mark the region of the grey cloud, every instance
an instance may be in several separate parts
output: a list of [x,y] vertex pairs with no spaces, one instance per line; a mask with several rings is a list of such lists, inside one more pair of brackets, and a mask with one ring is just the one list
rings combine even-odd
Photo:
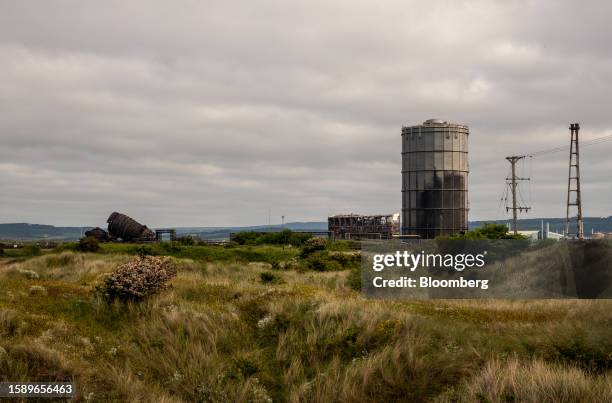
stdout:
[[[204,2],[187,0],[178,2],[146,1],[87,3],[74,1],[4,2],[0,5],[0,222],[23,221],[59,224],[101,224],[110,210],[125,210],[153,226],[240,225],[264,223],[270,207],[277,222],[282,214],[290,220],[320,220],[336,212],[391,212],[400,210],[400,128],[435,116],[471,126],[470,187],[471,219],[495,218],[507,169],[506,154],[531,152],[568,143],[568,123],[580,121],[585,139],[611,133],[610,113],[612,66],[607,17],[612,7],[603,1],[583,4],[567,1],[450,1],[414,2],[322,1]],[[563,153],[536,159],[533,164],[532,200],[536,216],[563,216],[568,157]],[[585,149],[583,160],[585,211],[588,215],[610,215],[606,201],[612,197],[605,148]]]

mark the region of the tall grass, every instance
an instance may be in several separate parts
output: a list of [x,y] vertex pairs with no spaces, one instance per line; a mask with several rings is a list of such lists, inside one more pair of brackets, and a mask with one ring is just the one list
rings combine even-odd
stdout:
[[[0,380],[76,380],[80,401],[181,402],[201,401],[280,402],[475,401],[611,401],[610,364],[612,360],[612,317],[610,301],[558,300],[525,301],[491,300],[376,301],[363,299],[352,289],[348,271],[319,272],[288,270],[271,271],[283,281],[262,283],[261,274],[272,270],[267,258],[257,261],[174,257],[179,272],[170,289],[139,303],[110,304],[96,298],[92,290],[112,270],[130,257],[107,248],[103,253],[50,253],[23,261],[0,259]],[[246,249],[251,257],[270,255],[266,246]],[[28,293],[31,286],[43,287],[46,293]],[[285,253],[281,247],[272,253]]]
[[439,402],[471,402],[476,401],[499,402],[531,402],[535,403],[606,402],[612,401],[612,378],[610,374],[598,376],[593,376],[575,367],[554,365],[539,360],[521,361],[516,358],[506,360],[492,359],[474,376],[466,381],[454,396],[445,396],[440,398]]

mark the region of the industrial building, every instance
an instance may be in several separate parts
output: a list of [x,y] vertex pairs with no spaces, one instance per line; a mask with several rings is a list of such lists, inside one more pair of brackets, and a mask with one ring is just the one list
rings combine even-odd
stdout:
[[[550,223],[547,222],[545,226],[543,219],[541,222],[541,228],[539,231],[529,230],[517,230],[517,234],[522,235],[533,241],[542,240],[548,239],[559,240],[564,238],[564,234],[557,233],[550,230]],[[511,230],[511,225],[508,223],[508,230]]]
[[469,129],[467,125],[455,124],[437,119],[429,119],[421,125],[402,127],[402,209],[401,216],[402,236],[418,236],[425,239],[462,232],[468,230],[468,145]]
[[328,229],[331,239],[350,239],[354,240],[367,239],[391,239],[400,233],[400,214],[396,214],[376,215],[367,215],[345,214],[337,215],[328,217]]

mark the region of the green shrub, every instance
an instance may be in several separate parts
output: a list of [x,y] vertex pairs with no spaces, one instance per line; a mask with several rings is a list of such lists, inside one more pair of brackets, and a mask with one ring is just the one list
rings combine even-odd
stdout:
[[47,255],[46,260],[46,266],[50,268],[57,267],[65,267],[73,264],[77,261],[76,257],[79,256],[71,252],[63,252],[65,253]]
[[560,360],[567,363],[576,364],[585,370],[597,373],[603,373],[612,370],[612,354],[610,354],[609,346],[601,345],[601,343],[590,341],[581,335],[577,335],[570,340],[561,340],[553,342],[553,346]]
[[243,231],[232,235],[232,237],[231,242],[235,242],[238,245],[256,244],[256,240],[258,239],[260,235],[258,233],[250,231]]
[[140,245],[136,247],[136,254],[138,254],[140,256],[149,256],[154,254],[153,248],[149,247],[151,246],[144,245]]
[[271,283],[278,284],[283,282],[282,277],[279,275],[269,271],[265,271],[265,272],[260,273],[260,279],[262,283],[267,284]]
[[171,241],[173,242],[161,242],[160,245],[161,249],[169,253],[176,253],[181,251],[182,249],[179,243],[177,242]]
[[191,235],[186,235],[179,238],[179,242],[181,245],[190,246],[194,245],[196,243]]
[[312,235],[305,233],[299,233],[286,229],[279,232],[271,232],[265,233],[259,238],[258,243],[263,244],[293,245],[298,246],[303,245],[309,239],[311,239]]
[[53,248],[53,253],[61,253],[67,251],[75,251],[78,244],[79,243],[71,242],[63,242]]
[[100,249],[100,247],[98,239],[92,236],[87,236],[89,237],[84,237],[79,240],[79,242],[76,246],[76,250],[80,251],[81,252],[98,252]]
[[338,263],[343,269],[351,269],[355,267],[360,267],[361,259],[361,255],[357,252],[329,252],[329,259],[333,261]]
[[325,261],[322,259],[316,258],[314,259],[310,259],[307,263],[308,268],[315,271],[327,271],[327,265]]
[[301,268],[317,271],[336,271],[359,268],[361,259],[359,253],[353,252],[331,252],[319,249],[319,250],[310,251],[305,257],[302,252],[300,263]]
[[449,236],[438,237],[441,239],[480,240],[493,239],[528,239],[524,236],[519,234],[515,235],[510,233],[506,225],[502,224],[487,223],[484,226],[467,231],[462,234],[456,234]]
[[38,256],[41,254],[41,250],[39,246],[35,244],[28,244],[23,247],[21,253],[25,256]]
[[176,275],[176,269],[170,260],[151,256],[139,256],[125,264],[121,265],[106,278],[99,290],[107,300],[134,301],[138,301],[167,288],[167,282]]
[[315,252],[325,250],[327,243],[325,239],[319,238],[311,238],[305,242],[302,248],[301,257],[304,258]]
[[322,271],[338,271],[344,268],[337,262],[332,259],[327,251],[319,251],[311,254],[305,260],[306,266],[308,269],[321,272]]
[[239,245],[255,245],[268,244],[301,246],[308,240],[312,238],[312,234],[295,232],[288,229],[280,231],[261,232],[249,231],[244,231],[232,235],[232,241]]
[[331,251],[344,251],[359,250],[361,249],[361,245],[360,241],[350,240],[328,240],[327,245],[327,249]]
[[229,371],[229,376],[232,378],[247,378],[252,376],[261,371],[257,363],[253,360],[246,357],[237,357],[232,360],[232,365]]
[[0,309],[0,336],[8,337],[12,337],[18,334],[19,330],[21,326],[21,319],[18,312],[10,309]]
[[350,288],[356,291],[360,292],[362,287],[362,281],[361,270],[359,266],[356,267],[351,269],[347,278],[347,283]]

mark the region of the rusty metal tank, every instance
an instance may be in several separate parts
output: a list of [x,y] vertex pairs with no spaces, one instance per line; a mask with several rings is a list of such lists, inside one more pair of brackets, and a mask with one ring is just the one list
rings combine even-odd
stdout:
[[108,231],[111,236],[115,237],[127,242],[150,241],[154,241],[156,238],[155,233],[146,226],[139,223],[127,215],[116,212],[113,212],[109,217],[107,221],[108,225]]
[[97,239],[97,240],[101,242],[105,242],[109,240],[110,239],[109,235],[106,231],[101,228],[97,227],[94,228],[85,232],[85,236],[88,237],[93,237]]
[[402,217],[401,222],[403,235],[416,235],[426,239],[434,238],[438,236],[459,233],[468,229],[468,145],[469,129],[467,125],[455,124],[437,119],[430,119],[419,125],[402,128],[402,158],[403,162],[402,173]]

